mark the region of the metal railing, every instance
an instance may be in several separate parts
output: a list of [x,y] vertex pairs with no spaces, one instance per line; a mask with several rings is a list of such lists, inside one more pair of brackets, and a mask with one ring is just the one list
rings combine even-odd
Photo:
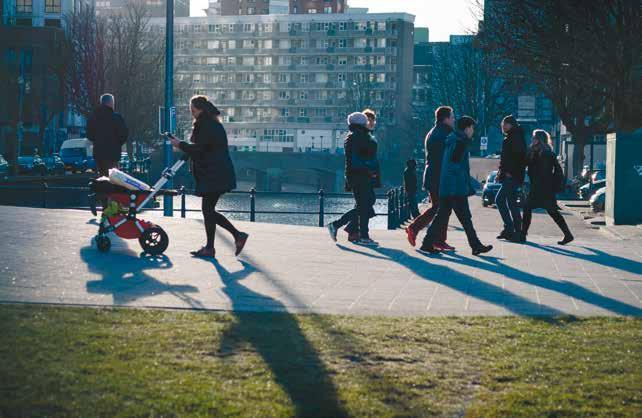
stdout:
[[[352,199],[354,195],[343,193],[326,193],[322,188],[316,193],[290,192],[260,192],[253,188],[248,191],[232,191],[228,194],[245,195],[249,197],[248,210],[227,210],[223,209],[218,212],[225,213],[248,214],[250,222],[256,222],[256,215],[314,215],[318,217],[318,227],[325,227],[325,219],[327,215],[338,216],[344,213],[326,211],[326,198],[339,198]],[[256,210],[257,196],[318,196],[318,211],[280,211]],[[387,229],[397,229],[410,218],[410,211],[403,187],[398,187],[389,190],[385,195],[376,195],[378,199],[387,198],[387,213],[375,213],[376,216],[387,216]],[[0,191],[12,191],[40,193],[41,208],[49,208],[50,193],[58,192],[75,192],[90,193],[89,187],[71,186],[50,186],[44,181],[38,185],[0,185]],[[194,192],[182,186],[177,190],[180,197],[180,207],[172,210],[180,213],[180,218],[186,218],[188,212],[200,212],[200,209],[188,209],[186,196]],[[88,209],[88,206],[64,206],[73,209]],[[163,209],[147,207],[145,211],[160,211]]]

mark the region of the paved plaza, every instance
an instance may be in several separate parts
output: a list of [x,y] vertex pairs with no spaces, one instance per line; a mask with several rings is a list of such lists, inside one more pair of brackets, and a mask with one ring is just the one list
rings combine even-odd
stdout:
[[522,245],[495,241],[501,222],[495,208],[482,208],[477,197],[472,201],[474,221],[483,242],[496,245],[488,256],[472,257],[458,222],[452,219],[449,240],[458,249],[455,253],[426,257],[408,246],[403,231],[375,230],[371,235],[382,244],[378,249],[350,245],[341,231],[338,245],[331,242],[324,228],[238,222],[238,226],[251,234],[246,250],[238,259],[234,257],[230,236],[221,230],[217,235],[217,261],[192,258],[188,252],[202,245],[204,237],[202,222],[194,219],[164,218],[157,213],[145,214],[168,231],[171,244],[163,257],[143,257],[137,241],[112,238],[112,250],[106,254],[99,253],[90,240],[97,231],[96,220],[87,211],[0,207],[0,301],[102,306],[118,306],[251,311],[277,311],[352,314],[449,316],[454,315],[642,315],[642,239],[623,240],[589,227],[571,214],[565,216],[578,239],[570,245],[562,248],[556,244],[561,234],[546,214],[535,213],[528,244]]

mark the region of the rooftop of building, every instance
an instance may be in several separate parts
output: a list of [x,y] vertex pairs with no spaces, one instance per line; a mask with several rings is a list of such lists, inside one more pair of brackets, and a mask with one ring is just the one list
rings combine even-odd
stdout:
[[[178,17],[174,19],[174,24],[221,24],[238,23],[242,24],[247,23],[273,23],[282,22],[293,23],[316,22],[339,22],[362,21],[385,21],[400,20],[414,24],[415,16],[407,13],[360,13],[358,14],[342,13],[336,14],[311,14],[263,15],[244,15],[222,16],[218,15],[206,16]],[[154,25],[165,24],[165,18],[151,18],[150,23]]]

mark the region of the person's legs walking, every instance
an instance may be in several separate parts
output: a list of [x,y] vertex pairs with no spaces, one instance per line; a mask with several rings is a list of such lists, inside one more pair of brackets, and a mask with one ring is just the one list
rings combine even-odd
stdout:
[[431,223],[436,215],[439,207],[439,198],[438,193],[431,191],[429,193],[431,206],[413,220],[406,229],[407,238],[411,246],[415,247],[417,234]]
[[409,194],[407,197],[409,207],[411,215],[413,219],[418,217],[420,214],[418,207],[417,199],[415,194]]
[[522,223],[522,236],[524,239],[527,235],[532,221],[532,209],[527,203],[524,207]]
[[504,229],[498,238],[512,238],[516,235],[521,233],[521,215],[520,210],[517,204],[517,192],[518,184],[511,178],[507,178],[502,181],[502,185],[496,196],[496,203],[504,224]]
[[452,209],[452,198],[441,198],[438,204],[438,208],[437,213],[433,221],[428,228],[426,235],[421,246],[420,250],[432,253],[435,253],[439,251],[434,248],[434,245],[438,236],[445,226],[447,228],[448,223]]
[[558,244],[563,245],[567,244],[574,240],[574,237],[571,232],[569,227],[564,218],[556,208],[552,208],[547,210],[549,215],[555,222],[564,234],[564,238],[560,241],[558,241]]
[[492,245],[483,245],[479,239],[472,223],[472,216],[469,205],[468,198],[466,197],[455,197],[453,204],[453,209],[466,234],[469,245],[471,247],[473,255],[477,255],[488,252],[492,250]]
[[219,198],[219,194],[205,194],[202,198],[202,213],[203,215],[207,241],[206,242],[205,249],[209,250],[213,250],[214,246],[214,242],[216,230],[216,222],[214,216],[215,206]]
[[235,241],[235,255],[240,254],[249,236],[247,233],[241,232],[235,228],[231,222],[222,214],[216,211],[216,206],[223,193],[206,193],[202,199],[202,211],[204,219],[207,241],[205,247],[198,251],[192,253],[193,255],[202,256],[215,256],[214,245],[216,229],[217,225],[222,227],[226,230],[231,233]]

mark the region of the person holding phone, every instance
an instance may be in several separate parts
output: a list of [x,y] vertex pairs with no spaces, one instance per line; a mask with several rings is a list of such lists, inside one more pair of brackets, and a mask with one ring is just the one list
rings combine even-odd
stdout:
[[189,142],[180,140],[171,134],[167,134],[174,147],[188,154],[191,160],[191,170],[196,182],[196,195],[202,197],[202,210],[207,241],[204,247],[190,253],[196,257],[215,257],[214,241],[217,224],[231,233],[235,242],[235,255],[239,255],[245,246],[249,235],[236,229],[227,218],[216,210],[216,205],[222,195],[236,188],[236,176],[228,148],[228,142],[226,132],[220,120],[220,111],[210,102],[206,96],[198,95],[191,98],[190,103],[191,113],[194,119],[192,134]]

